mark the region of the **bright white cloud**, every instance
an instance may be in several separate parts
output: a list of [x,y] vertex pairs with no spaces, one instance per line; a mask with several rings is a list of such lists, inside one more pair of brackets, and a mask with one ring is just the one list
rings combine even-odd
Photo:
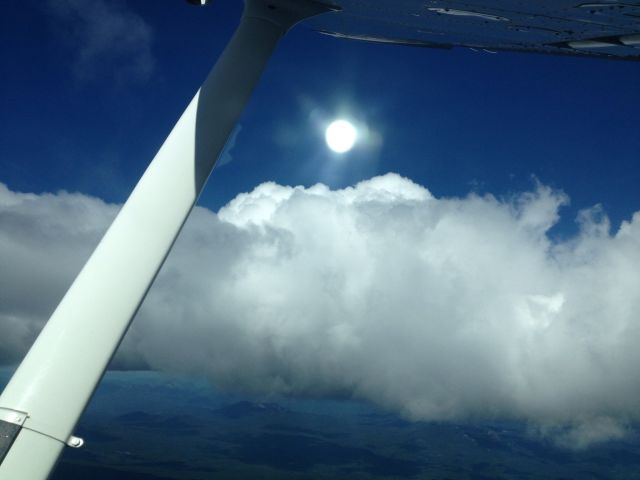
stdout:
[[80,80],[87,80],[99,76],[109,75],[119,82],[132,80],[143,81],[149,79],[154,67],[154,60],[151,50],[153,35],[151,28],[142,17],[131,10],[121,1],[95,0],[48,0],[48,7],[55,20],[56,29],[74,50],[74,73]]
[[[555,434],[563,444],[579,447],[623,434],[626,422],[640,419],[640,348],[640,212],[611,235],[606,217],[597,207],[580,214],[580,234],[566,242],[554,243],[547,235],[567,197],[543,185],[508,200],[472,195],[465,198],[435,198],[424,187],[390,173],[335,192],[322,185],[291,188],[268,182],[234,199],[217,214],[196,207],[119,352],[119,364],[208,375],[216,384],[230,389],[310,395],[343,395],[366,399],[415,419],[457,419],[497,416],[528,420]],[[86,196],[63,193],[40,195],[18,194],[0,188],[0,359],[15,360],[24,350],[115,213],[116,207]]]

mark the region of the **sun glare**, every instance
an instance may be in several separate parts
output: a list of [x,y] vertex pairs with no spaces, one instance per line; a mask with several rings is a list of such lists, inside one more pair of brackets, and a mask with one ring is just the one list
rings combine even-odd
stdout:
[[352,149],[356,141],[357,136],[357,132],[353,124],[345,120],[336,120],[327,127],[325,134],[326,143],[331,150],[337,153],[344,153]]

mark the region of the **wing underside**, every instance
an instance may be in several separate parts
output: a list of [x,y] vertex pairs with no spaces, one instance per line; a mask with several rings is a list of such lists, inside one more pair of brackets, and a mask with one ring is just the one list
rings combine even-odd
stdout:
[[466,47],[487,51],[514,51],[640,61],[640,1],[604,1],[592,2],[576,0],[469,0],[465,1],[447,0],[333,0],[333,4],[340,7],[341,11],[311,19],[308,24],[325,34],[363,41],[440,48]]

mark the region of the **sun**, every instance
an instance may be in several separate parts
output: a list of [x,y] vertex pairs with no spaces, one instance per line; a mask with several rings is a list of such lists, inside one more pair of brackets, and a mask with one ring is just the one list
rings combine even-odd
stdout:
[[325,134],[325,139],[328,146],[331,150],[337,153],[345,153],[352,149],[355,144],[357,137],[357,131],[353,124],[346,120],[341,119],[332,122],[327,128]]

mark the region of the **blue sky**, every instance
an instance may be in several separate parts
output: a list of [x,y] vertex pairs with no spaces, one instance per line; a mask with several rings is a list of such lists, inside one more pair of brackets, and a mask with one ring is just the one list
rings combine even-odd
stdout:
[[[426,185],[436,195],[463,195],[472,190],[500,195],[531,188],[531,175],[568,193],[576,210],[601,202],[616,223],[637,209],[638,158],[637,107],[640,97],[637,63],[502,53],[490,54],[461,49],[445,51],[364,44],[325,37],[299,26],[282,41],[240,122],[242,126],[233,155],[235,161],[216,170],[200,203],[215,209],[263,181],[309,185],[320,181],[339,188],[390,170]],[[240,2],[221,2],[207,9],[192,8],[178,1],[161,5],[151,1],[126,4],[125,8],[142,21],[150,33],[143,43],[113,55],[100,51],[77,73],[80,53],[86,40],[74,19],[57,17],[50,8],[31,1],[7,7],[2,20],[2,51],[5,65],[1,97],[4,128],[0,140],[1,177],[8,186],[19,191],[80,191],[119,203],[124,200],[230,36],[240,13]],[[382,138],[380,146],[358,149],[336,163],[325,147],[317,118],[328,119],[343,114],[362,121]],[[142,73],[130,68],[143,54],[151,66]]]
[[[223,389],[297,396],[342,396],[370,402],[414,419],[450,419],[494,415],[545,422],[569,422],[585,438],[619,438],[627,420],[640,418],[636,400],[640,390],[637,366],[640,217],[630,221],[640,204],[638,196],[640,137],[637,133],[639,63],[504,53],[495,54],[459,49],[445,51],[349,42],[320,35],[299,25],[282,40],[241,119],[230,162],[217,166],[192,216],[115,359],[121,368],[145,368],[204,376]],[[240,16],[241,1],[219,1],[209,8],[195,9],[182,2],[23,2],[5,7],[0,26],[0,42],[4,63],[0,102],[3,127],[0,137],[1,258],[0,361],[10,363],[19,358],[64,292],[222,50]],[[340,115],[367,127],[371,139],[340,158],[324,146],[324,125]],[[595,417],[598,433],[580,429]],[[612,232],[602,220],[603,212],[612,219]]]

